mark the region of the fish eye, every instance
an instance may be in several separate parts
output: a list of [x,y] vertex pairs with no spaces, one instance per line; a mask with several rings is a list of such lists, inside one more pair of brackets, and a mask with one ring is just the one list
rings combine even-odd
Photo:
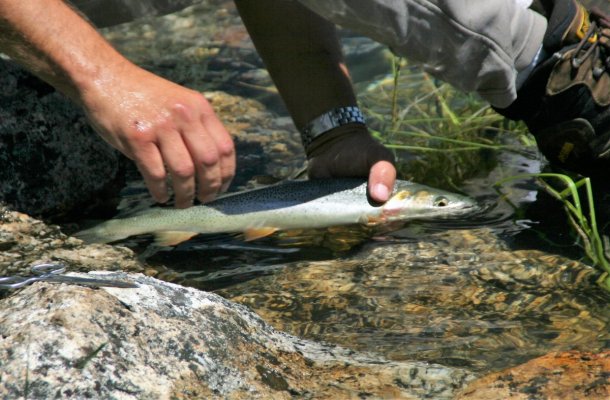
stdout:
[[449,205],[449,201],[446,197],[442,196],[439,196],[435,198],[433,204],[437,207],[444,207],[448,205]]

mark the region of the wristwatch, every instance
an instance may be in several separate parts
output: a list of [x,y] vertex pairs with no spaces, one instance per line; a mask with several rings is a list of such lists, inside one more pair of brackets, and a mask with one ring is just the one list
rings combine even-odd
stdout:
[[359,107],[355,106],[348,106],[333,109],[317,117],[311,121],[301,129],[301,137],[305,150],[318,137],[331,130],[340,126],[353,123],[365,124],[365,119]]

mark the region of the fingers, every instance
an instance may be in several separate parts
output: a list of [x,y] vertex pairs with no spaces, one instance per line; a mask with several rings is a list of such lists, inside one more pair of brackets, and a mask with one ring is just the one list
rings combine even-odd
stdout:
[[394,164],[394,156],[392,152],[384,146],[375,141],[375,146],[371,146],[371,149],[368,153],[368,160],[369,172],[368,187],[370,197],[375,201],[382,203],[387,201],[391,196],[396,178],[396,170]]
[[199,186],[200,190],[199,197],[201,201],[205,201],[211,194],[215,195],[227,191],[235,174],[236,160],[233,141],[229,133],[208,104],[206,103],[201,117],[204,130],[210,133],[210,135],[214,142],[214,147],[216,151],[216,158],[210,157],[202,160],[204,166],[215,164],[215,171],[218,175],[213,177],[214,181],[213,185],[207,185],[205,179],[205,175],[202,175],[205,181],[201,181]]
[[133,157],[149,191],[154,199],[160,203],[166,203],[169,199],[166,182],[166,173],[162,157],[155,143],[148,143],[139,147]]
[[309,166],[308,170],[310,178],[353,177],[368,177],[368,188],[371,199],[380,203],[387,202],[392,192],[396,178],[396,170],[394,166],[394,156],[391,151],[371,137],[367,130],[348,131],[334,141],[325,143],[325,148],[321,148],[317,155],[309,160]]
[[199,120],[184,127],[182,137],[193,161],[197,182],[197,196],[200,201],[205,202],[213,200],[218,194],[227,190],[233,178],[235,171],[235,156],[233,142],[228,132],[221,122],[207,104],[203,104],[202,112]]
[[191,206],[194,198],[196,184],[195,183],[195,166],[193,160],[189,151],[181,136],[177,131],[164,133],[159,135],[159,148],[167,169],[171,176],[175,199],[175,204],[177,208],[185,208]]
[[[211,201],[220,193],[227,190],[235,173],[235,156],[233,142],[228,132],[214,113],[209,105],[202,97],[201,109],[191,110],[181,106],[174,109],[178,120],[177,129],[158,135],[159,151],[167,169],[172,178],[176,207],[185,208],[191,206],[196,193],[199,200],[203,202]],[[162,188],[157,184],[154,190],[158,192]]]
[[393,164],[388,161],[382,160],[372,165],[369,175],[368,185],[370,197],[376,202],[383,203],[389,200],[396,178],[396,170]]
[[84,106],[91,123],[105,140],[135,162],[142,175],[151,194],[158,202],[168,201],[166,178],[171,175],[177,207],[189,207],[196,194],[201,201],[211,201],[219,192],[227,189],[235,173],[235,160],[234,147],[231,137],[213,111],[211,106],[202,94],[158,77],[138,67],[123,64],[120,73],[110,74],[114,78],[87,96]]
[[226,190],[231,182],[235,169],[235,160],[232,142],[230,136],[226,132],[227,139],[220,144],[215,141],[223,138],[217,139],[200,125],[199,128],[181,134],[176,131],[159,135],[158,146],[153,143],[148,144],[139,150],[135,158],[139,169],[152,196],[157,202],[166,202],[168,198],[166,180],[167,175],[166,170],[171,175],[176,207],[185,208],[191,206],[197,189],[197,198],[203,202],[211,201],[221,192]]

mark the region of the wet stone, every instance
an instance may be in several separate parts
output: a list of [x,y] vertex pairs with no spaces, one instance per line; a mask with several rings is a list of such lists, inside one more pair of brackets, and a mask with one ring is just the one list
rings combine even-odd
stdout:
[[381,245],[369,242],[360,249],[328,260],[295,262],[276,267],[272,273],[237,282],[216,292],[230,299],[249,306],[278,329],[313,340],[331,342],[360,351],[375,351],[392,360],[418,360],[468,368],[480,374],[513,366],[552,351],[567,349],[595,352],[603,352],[610,338],[609,294],[595,284],[599,271],[580,262],[534,250],[512,251],[487,228],[432,233],[419,236],[417,240]]
[[471,383],[457,395],[456,399],[476,400],[481,399],[522,399],[539,398],[550,399],[554,398],[571,399],[610,399],[610,351],[607,350],[599,353],[581,352],[577,351],[555,352],[532,360],[516,367],[485,376]]
[[33,215],[62,216],[78,210],[83,211],[111,206],[123,182],[122,175],[126,164],[123,158],[94,133],[80,109],[51,87],[8,60],[0,58],[0,155],[0,201],[11,204],[14,208]]
[[142,266],[137,261],[132,251],[124,247],[100,245],[85,245],[79,240],[61,233],[59,226],[50,226],[25,214],[13,211],[5,205],[0,202],[0,214],[2,218],[0,222],[0,248],[6,249],[0,252],[0,276],[22,274],[28,275],[30,267],[36,264],[50,262],[58,262],[64,264],[69,271],[110,270],[117,270],[137,272],[142,271]]

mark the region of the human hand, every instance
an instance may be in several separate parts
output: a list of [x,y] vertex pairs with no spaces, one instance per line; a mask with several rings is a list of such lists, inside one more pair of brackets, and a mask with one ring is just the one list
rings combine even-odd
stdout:
[[80,96],[87,115],[95,130],[110,144],[135,162],[153,198],[160,203],[168,201],[167,176],[169,172],[174,192],[176,207],[183,208],[191,206],[196,192],[198,199],[203,202],[210,201],[219,193],[227,190],[235,173],[235,154],[233,142],[228,132],[216,115],[209,103],[201,93],[183,87],[159,77],[132,64],[127,63],[111,73],[103,74],[107,78],[89,86],[89,90]]
[[394,166],[394,157],[391,151],[373,138],[366,128],[359,126],[347,125],[336,129],[314,141],[308,150],[309,165],[308,174],[310,178],[353,177],[368,177],[368,186],[369,194],[374,201],[382,203],[388,200],[393,188],[396,177],[396,170]]

